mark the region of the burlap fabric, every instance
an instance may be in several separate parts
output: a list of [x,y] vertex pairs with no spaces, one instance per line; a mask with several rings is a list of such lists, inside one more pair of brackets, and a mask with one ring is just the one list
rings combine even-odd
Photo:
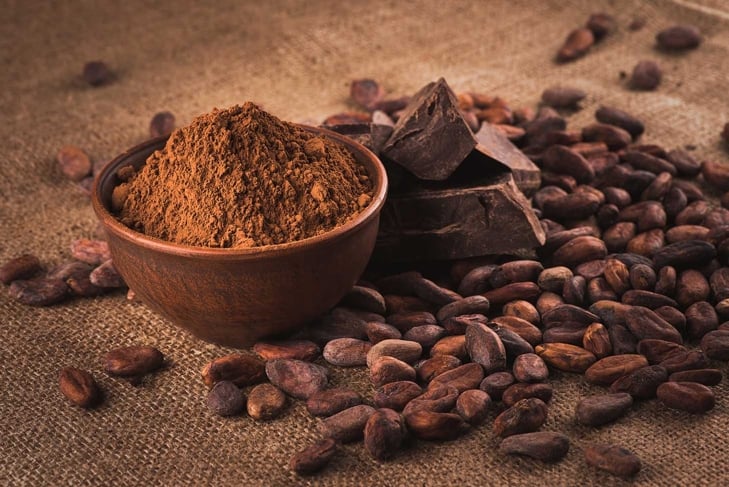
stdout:
[[[94,234],[95,219],[87,199],[54,168],[53,156],[63,143],[79,144],[97,159],[109,158],[144,139],[152,113],[169,108],[182,124],[212,108],[253,100],[289,120],[320,120],[325,115],[346,108],[349,79],[366,76],[377,78],[394,94],[411,93],[425,83],[443,75],[456,90],[472,89],[500,95],[516,105],[536,103],[542,90],[555,83],[569,83],[590,93],[584,110],[572,118],[575,127],[588,121],[599,103],[619,106],[647,120],[647,140],[675,147],[694,143],[700,157],[726,159],[717,135],[727,115],[726,87],[729,68],[729,6],[724,0],[681,1],[568,1],[270,2],[52,2],[5,0],[0,8],[0,111],[4,117],[0,129],[0,261],[30,250],[50,265],[67,259],[71,240]],[[198,341],[118,293],[102,298],[76,301],[46,309],[28,308],[10,300],[0,292],[0,485],[488,485],[607,485],[620,482],[585,465],[582,450],[586,442],[615,442],[636,451],[645,464],[635,483],[643,485],[727,485],[729,391],[726,382],[716,388],[718,404],[708,415],[695,417],[666,409],[654,401],[642,403],[616,424],[598,429],[575,425],[573,406],[580,396],[600,391],[574,376],[555,376],[555,396],[545,430],[564,431],[573,441],[566,460],[553,465],[500,456],[488,423],[456,441],[445,443],[418,442],[388,463],[373,462],[359,444],[347,446],[325,472],[310,480],[298,478],[286,468],[289,457],[316,437],[317,422],[296,402],[280,420],[268,423],[212,417],[204,405],[206,389],[198,374],[202,364],[231,350]],[[100,356],[113,347],[141,343],[158,346],[172,365],[137,388],[102,372]],[[621,29],[578,62],[558,67],[551,60],[568,31],[599,9],[616,15]],[[57,372],[65,364],[90,369],[107,392],[105,404],[88,413],[70,406],[57,390]],[[680,55],[660,54],[653,49],[655,31],[678,21],[697,24],[707,37],[700,50]],[[657,93],[628,92],[619,76],[641,59],[657,59],[665,69],[665,78]],[[85,86],[77,77],[83,62],[103,58],[119,73],[116,83],[96,89]],[[372,392],[365,371],[334,369],[334,383]],[[630,33],[626,26],[635,15],[647,18],[646,28]]]

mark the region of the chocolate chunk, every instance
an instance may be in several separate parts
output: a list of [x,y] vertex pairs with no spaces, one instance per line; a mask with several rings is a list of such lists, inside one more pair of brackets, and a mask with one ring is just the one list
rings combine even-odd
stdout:
[[477,144],[470,129],[460,113],[456,97],[443,78],[436,82],[429,83],[414,96],[399,119],[390,138],[383,149],[383,154],[399,164],[419,178],[427,180],[445,180],[455,171]]
[[507,167],[512,171],[517,187],[528,197],[534,194],[541,184],[539,168],[515,146],[494,126],[484,122],[475,136],[478,143],[475,150],[493,160]]
[[[431,189],[424,185],[417,187],[411,186],[409,191],[390,194],[381,215],[380,229],[374,258],[383,261],[404,261],[465,258],[479,255],[512,253],[518,249],[534,248],[544,243],[545,234],[528,201],[518,189],[511,174],[505,170],[480,179],[473,179],[470,185],[456,177],[447,184],[438,183],[439,187]],[[467,173],[474,175],[469,169],[474,160],[467,160],[458,172],[468,180]],[[468,159],[479,159],[478,150]],[[504,232],[503,228],[509,228],[510,232]]]
[[331,125],[323,125],[323,127],[348,137],[363,145],[376,154],[380,153],[384,145],[393,132],[393,127],[385,124],[372,122],[374,123],[359,123]]

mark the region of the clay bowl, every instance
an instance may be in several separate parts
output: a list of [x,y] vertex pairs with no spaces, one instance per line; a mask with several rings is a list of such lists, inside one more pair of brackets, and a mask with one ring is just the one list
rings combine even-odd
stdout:
[[377,157],[361,145],[343,136],[324,129],[301,126],[310,132],[323,134],[347,147],[367,170],[375,187],[372,203],[353,220],[324,234],[294,242],[246,249],[227,249],[196,247],[172,243],[144,235],[125,226],[110,211],[111,194],[118,181],[116,171],[127,164],[139,169],[152,152],[165,146],[166,137],[153,139],[133,148],[111,161],[98,176],[92,192],[93,207],[106,232],[114,264],[129,286],[146,305],[170,321],[204,340],[234,347],[248,347],[262,337],[279,335],[299,328],[322,314],[337,303],[359,278],[373,251],[381,210],[386,196],[387,179],[384,167]]

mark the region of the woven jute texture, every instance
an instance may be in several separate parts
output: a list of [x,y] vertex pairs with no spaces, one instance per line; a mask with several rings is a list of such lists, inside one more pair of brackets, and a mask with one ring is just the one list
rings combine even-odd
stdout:
[[[727,74],[729,70],[729,6],[724,0],[627,1],[530,0],[371,2],[311,1],[307,2],[89,1],[52,2],[5,0],[0,7],[0,141],[0,262],[30,250],[50,266],[68,259],[71,240],[93,236],[96,223],[87,197],[61,176],[52,159],[61,144],[78,144],[96,159],[108,159],[146,138],[150,116],[160,110],[172,110],[181,125],[210,109],[253,100],[284,119],[320,121],[323,116],[347,108],[349,79],[374,76],[394,95],[410,93],[442,75],[457,90],[476,90],[501,95],[515,106],[536,104],[543,88],[564,82],[589,92],[584,109],[569,119],[575,128],[591,120],[598,104],[616,105],[646,120],[646,139],[672,148],[694,143],[698,157],[728,160],[717,135],[727,116]],[[727,485],[729,386],[716,386],[717,407],[707,415],[693,416],[666,409],[655,401],[641,403],[617,423],[599,429],[577,426],[572,410],[579,397],[600,391],[577,376],[554,375],[555,395],[544,430],[564,431],[573,441],[565,461],[550,465],[500,455],[490,425],[492,418],[457,441],[442,443],[417,442],[389,463],[376,462],[357,444],[346,446],[326,470],[312,479],[301,479],[287,469],[288,458],[316,437],[317,422],[296,402],[280,420],[259,424],[248,418],[220,419],[205,410],[206,389],[198,373],[205,362],[232,350],[198,341],[120,293],[39,309],[19,305],[0,292],[0,485],[9,485],[573,485],[610,485],[622,482],[585,465],[582,448],[589,442],[614,442],[637,452],[645,466],[634,482],[641,485]],[[171,365],[136,388],[104,374],[100,357],[113,347],[150,343],[164,352]],[[579,61],[558,67],[552,58],[569,30],[583,24],[590,13],[603,10],[615,15],[621,28]],[[104,405],[90,413],[71,406],[57,390],[58,369],[68,364],[90,369],[107,393]],[[676,56],[655,51],[653,38],[657,30],[677,22],[695,23],[707,38],[698,50]],[[657,92],[629,92],[620,76],[642,59],[656,59],[664,68],[665,78]],[[105,59],[119,78],[107,87],[89,88],[78,77],[84,61]],[[333,384],[352,387],[368,395],[372,392],[365,370],[332,368]],[[633,17],[645,17],[646,27],[635,33],[626,29]]]

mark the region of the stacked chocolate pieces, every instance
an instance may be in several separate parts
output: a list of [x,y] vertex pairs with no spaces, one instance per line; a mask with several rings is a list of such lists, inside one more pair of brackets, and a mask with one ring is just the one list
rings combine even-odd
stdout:
[[374,258],[381,261],[403,261],[454,259],[493,254],[502,254],[538,247],[544,242],[544,233],[526,197],[538,189],[540,182],[540,170],[503,135],[486,122],[474,135],[458,108],[457,98],[443,78],[427,85],[412,97],[394,125],[387,117],[374,116],[370,123],[330,126],[336,131],[356,139],[378,154],[387,168],[390,185],[387,202],[382,212],[380,227]]

